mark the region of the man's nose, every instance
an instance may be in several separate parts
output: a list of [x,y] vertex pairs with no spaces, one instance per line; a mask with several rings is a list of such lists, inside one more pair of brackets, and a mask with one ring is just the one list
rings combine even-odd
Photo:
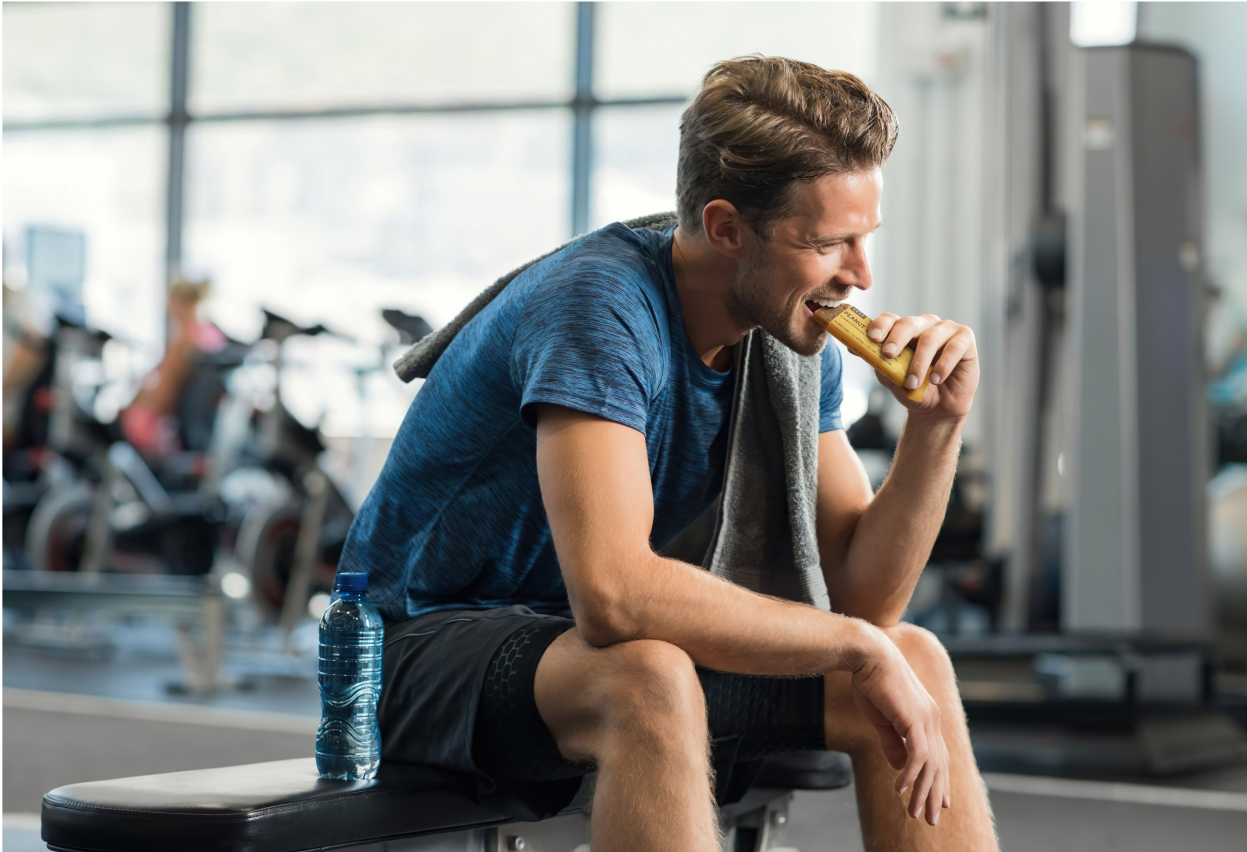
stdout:
[[857,241],[848,262],[842,268],[841,273],[850,285],[863,291],[867,290],[871,287],[873,280],[865,250],[864,241]]

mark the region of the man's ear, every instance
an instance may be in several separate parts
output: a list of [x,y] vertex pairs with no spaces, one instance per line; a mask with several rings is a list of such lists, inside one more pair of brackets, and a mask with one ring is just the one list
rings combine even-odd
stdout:
[[742,257],[753,235],[748,224],[733,204],[725,200],[717,199],[708,203],[703,209],[703,232],[711,246],[723,256],[735,259]]

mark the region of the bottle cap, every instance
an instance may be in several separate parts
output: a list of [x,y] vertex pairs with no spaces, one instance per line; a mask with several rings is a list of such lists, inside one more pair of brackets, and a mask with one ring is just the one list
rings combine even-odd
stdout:
[[353,593],[366,592],[368,585],[368,575],[365,573],[339,573],[337,576],[337,589],[339,593]]

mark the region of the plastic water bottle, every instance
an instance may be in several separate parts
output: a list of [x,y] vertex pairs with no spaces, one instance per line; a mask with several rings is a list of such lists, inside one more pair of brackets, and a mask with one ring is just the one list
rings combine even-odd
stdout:
[[366,600],[367,575],[362,573],[340,573],[337,577],[338,599],[324,613],[320,625],[319,688],[322,701],[322,718],[316,738],[316,764],[321,777],[342,780],[365,780],[375,777],[380,762],[381,746],[376,713],[382,682],[383,622],[376,608]]

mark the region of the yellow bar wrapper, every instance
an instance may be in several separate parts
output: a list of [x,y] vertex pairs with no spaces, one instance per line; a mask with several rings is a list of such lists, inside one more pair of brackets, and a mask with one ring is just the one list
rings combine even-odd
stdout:
[[874,342],[866,335],[871,319],[851,305],[842,304],[833,308],[821,308],[813,313],[815,320],[854,353],[883,373],[913,401],[921,402],[929,385],[930,367],[919,387],[913,390],[906,389],[904,385],[914,353],[912,349],[906,347],[894,358],[886,358],[881,355],[881,344]]

